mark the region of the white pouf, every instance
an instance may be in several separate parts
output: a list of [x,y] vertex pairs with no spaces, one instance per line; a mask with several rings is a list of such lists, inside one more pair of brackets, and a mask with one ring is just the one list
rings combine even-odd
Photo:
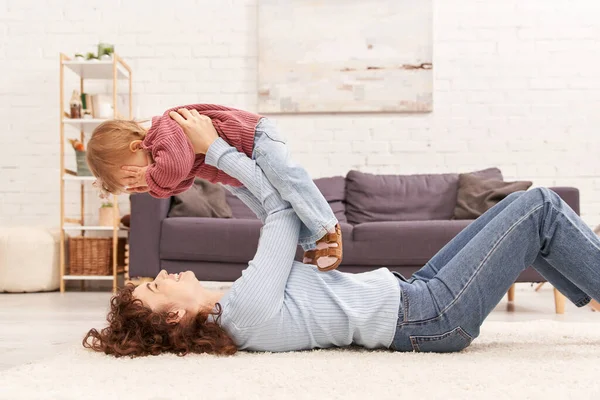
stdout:
[[60,233],[41,228],[31,227],[0,227],[0,292],[26,292],[49,291],[58,289],[60,281],[59,261]]

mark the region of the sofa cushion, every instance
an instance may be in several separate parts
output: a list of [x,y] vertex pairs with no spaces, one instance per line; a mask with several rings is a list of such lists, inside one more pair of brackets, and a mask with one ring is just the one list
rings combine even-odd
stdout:
[[252,258],[256,252],[260,230],[262,223],[257,219],[230,219],[180,217],[182,218],[168,218],[162,221],[160,248],[160,258],[174,260],[236,262],[246,262]]
[[347,248],[344,241],[344,252],[343,261],[351,265],[386,266],[405,266],[423,265],[437,253],[440,249],[469,224],[472,220],[435,220],[431,221],[399,221],[363,223],[355,226],[353,230],[352,245]]
[[[230,263],[248,263],[255,255],[257,248],[262,224],[256,219],[239,219],[189,218],[171,218],[163,220],[161,233],[160,256],[163,260],[198,261]],[[351,248],[351,242],[353,226],[346,223],[341,223],[342,235],[349,240],[344,243],[344,250]],[[302,260],[303,251],[299,246],[294,259]]]
[[341,176],[322,178],[314,180],[316,185],[330,205],[336,217],[340,223],[346,223],[347,221],[345,203],[345,178]]
[[[346,215],[349,223],[354,224],[382,221],[408,221],[447,220],[453,217],[458,188],[458,174],[396,175],[376,175],[352,170],[346,176]],[[490,168],[485,170],[474,172],[475,175],[487,178],[503,179],[499,168]]]
[[[314,180],[315,184],[329,203],[337,219],[341,222],[347,222],[344,202],[345,190],[345,178],[341,176],[333,177],[322,178]],[[232,212],[233,218],[240,219],[257,219],[256,215],[239,199],[228,191],[226,189],[226,198]]]
[[[170,218],[163,220],[161,232],[160,253],[160,258],[164,260],[197,261],[205,261],[229,263],[248,263],[255,255],[257,248],[262,224],[256,219],[226,219],[181,217],[183,218]],[[341,223],[342,235],[349,240],[344,243],[344,250],[351,249],[351,242],[353,226],[346,223]],[[301,261],[303,252],[299,246],[295,258]]]
[[188,190],[172,197],[171,202],[171,207],[169,211],[168,217],[198,217],[229,218],[233,217],[229,206],[226,201],[225,190],[221,185],[211,183],[205,179],[196,178],[192,187]]
[[501,180],[484,178],[476,176],[472,174],[460,174],[456,206],[454,212],[454,219],[476,219],[510,194],[519,191],[526,191],[532,185],[532,181],[524,181],[506,182]]

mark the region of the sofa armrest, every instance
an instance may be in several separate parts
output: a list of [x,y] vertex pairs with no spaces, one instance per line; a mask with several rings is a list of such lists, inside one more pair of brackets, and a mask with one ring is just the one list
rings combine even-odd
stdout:
[[167,216],[170,208],[171,198],[161,199],[154,198],[146,193],[141,194],[133,194],[130,196],[131,206],[131,223],[129,235],[130,251],[130,258],[129,273],[130,277],[153,277],[157,275],[160,270],[160,239],[162,222]]
[[556,193],[575,211],[577,215],[580,215],[580,196],[578,188],[568,187],[550,187],[549,189],[553,190]]

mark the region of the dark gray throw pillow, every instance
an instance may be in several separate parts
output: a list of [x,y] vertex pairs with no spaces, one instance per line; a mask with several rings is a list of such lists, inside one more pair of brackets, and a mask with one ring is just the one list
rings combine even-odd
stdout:
[[500,201],[513,192],[527,190],[533,183],[529,181],[524,181],[506,182],[502,180],[494,179],[487,179],[483,177],[472,174],[460,174],[456,206],[454,212],[454,219],[475,219],[480,216]]
[[168,217],[201,217],[224,218],[231,218],[232,214],[231,209],[227,203],[224,188],[220,185],[211,183],[205,180],[197,178],[190,189],[173,197]]

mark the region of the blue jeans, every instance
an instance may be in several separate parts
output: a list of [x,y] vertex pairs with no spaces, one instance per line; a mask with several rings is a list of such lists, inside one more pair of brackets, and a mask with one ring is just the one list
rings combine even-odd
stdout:
[[[290,203],[292,207],[302,222],[299,243],[305,251],[316,248],[315,242],[326,234],[328,230],[332,229],[338,222],[330,206],[305,169],[291,160],[284,138],[280,135],[275,125],[268,119],[262,118],[257,125],[255,133],[254,146],[252,157],[264,173],[272,185],[279,193],[282,199]],[[261,204],[251,192],[245,187],[233,187],[225,185],[227,189],[243,201],[264,223],[265,213]]]
[[398,351],[452,352],[464,349],[479,335],[481,325],[486,317],[500,301],[522,271],[530,265],[576,305],[580,307],[585,305],[593,298],[600,300],[600,239],[557,194],[547,188],[536,188],[526,192],[513,193],[485,213],[462,231],[430,260],[424,267],[407,280],[399,277],[402,298],[396,332],[391,348]]

